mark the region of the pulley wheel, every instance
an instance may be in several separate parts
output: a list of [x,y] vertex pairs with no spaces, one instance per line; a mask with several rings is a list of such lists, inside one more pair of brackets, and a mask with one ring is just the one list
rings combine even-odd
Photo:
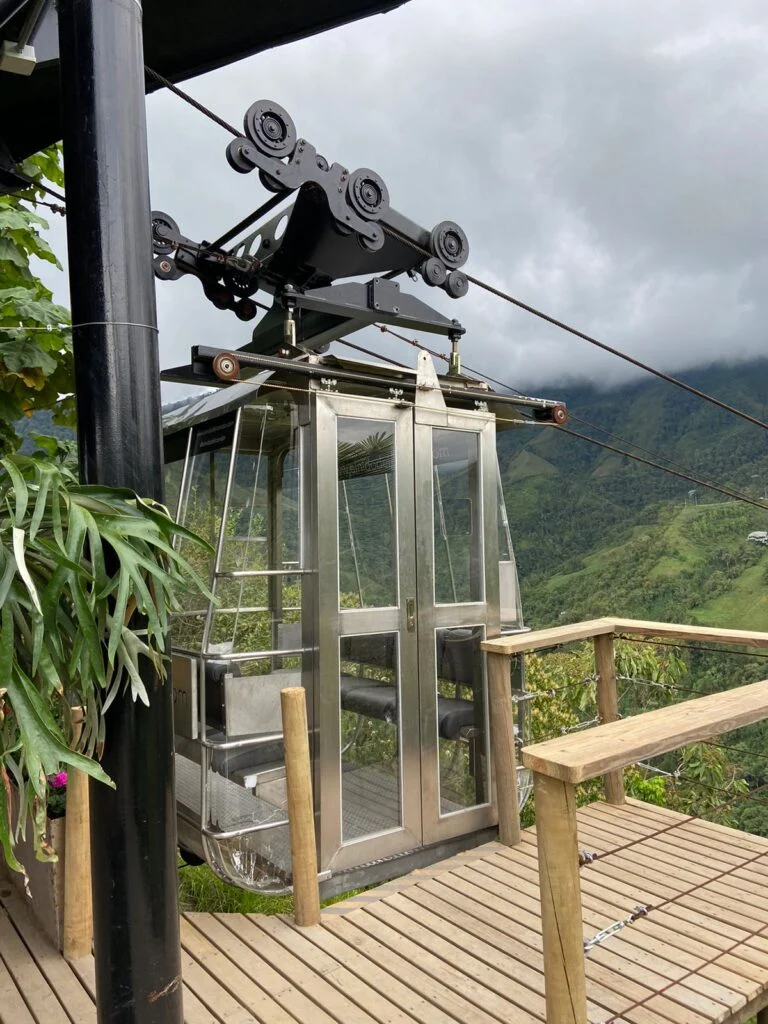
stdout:
[[421,264],[420,271],[423,279],[429,286],[439,287],[443,286],[447,277],[447,271],[443,262],[435,257],[431,257]]
[[445,221],[438,224],[433,230],[430,237],[430,249],[436,257],[443,261],[448,267],[457,268],[466,263],[469,253],[468,241],[465,233],[455,222]]
[[232,169],[239,173],[243,174],[250,173],[254,168],[254,164],[243,156],[243,151],[248,148],[249,144],[247,140],[242,138],[234,138],[228,145],[226,151],[226,159]]
[[563,425],[567,423],[569,417],[567,409],[565,405],[561,403],[556,403],[551,409],[551,414],[552,422],[558,425]]
[[247,322],[254,319],[258,313],[258,308],[254,302],[248,298],[243,298],[234,304],[234,311],[239,320]]
[[389,210],[389,195],[388,190],[382,178],[372,170],[365,168],[360,168],[351,174],[347,184],[347,201],[359,216],[366,220],[378,220]]
[[179,228],[176,222],[168,215],[160,211],[151,211],[151,225],[153,250],[155,254],[162,256],[171,254],[177,247],[176,242],[171,240],[179,237]]
[[253,104],[246,113],[244,119],[245,134],[263,154],[279,159],[292,156],[297,142],[297,134],[293,120],[284,108],[271,100],[260,100]]
[[263,170],[259,170],[259,179],[264,188],[268,191],[277,194],[287,190],[285,186],[276,178]]
[[466,275],[458,270],[453,270],[447,277],[444,288],[448,295],[453,298],[460,298],[467,294],[469,283]]
[[357,239],[359,245],[364,251],[372,253],[379,251],[384,246],[385,238],[383,231],[377,227],[373,238],[368,238],[358,234]]
[[239,361],[234,354],[227,352],[220,352],[213,358],[212,365],[212,369],[215,376],[222,380],[230,381],[238,377],[240,370],[240,366]]
[[259,279],[257,274],[231,268],[224,270],[223,278],[226,285],[235,295],[241,298],[248,298],[255,294],[259,289]]

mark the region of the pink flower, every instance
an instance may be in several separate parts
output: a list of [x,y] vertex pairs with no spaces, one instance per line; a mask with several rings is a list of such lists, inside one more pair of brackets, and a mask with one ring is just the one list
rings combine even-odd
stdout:
[[67,772],[63,771],[49,778],[50,785],[54,789],[61,789],[66,787],[68,779]]

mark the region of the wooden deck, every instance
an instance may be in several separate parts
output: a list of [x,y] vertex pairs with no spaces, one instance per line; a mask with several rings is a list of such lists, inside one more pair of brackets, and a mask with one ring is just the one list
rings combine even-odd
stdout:
[[[188,1024],[501,1024],[531,1024],[545,1019],[536,837],[533,829],[524,832],[521,845],[511,850],[493,842],[325,909],[320,927],[298,929],[285,917],[187,914],[182,919],[185,1020]],[[596,803],[578,811],[580,848],[597,853],[616,852],[581,869],[585,939],[627,916],[638,904],[672,903],[636,921],[594,948],[587,958],[589,1024],[701,1024],[723,1021],[739,1024],[768,1003],[768,841],[633,801],[623,808]],[[92,958],[68,965],[36,931],[18,898],[0,887],[0,1023],[5,1024],[92,1024],[95,1020]],[[651,834],[679,821],[680,826],[651,839]]]

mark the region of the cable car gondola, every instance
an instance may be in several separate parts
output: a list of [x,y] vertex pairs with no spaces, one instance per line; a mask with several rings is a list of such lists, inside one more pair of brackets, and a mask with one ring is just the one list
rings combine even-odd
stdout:
[[[487,839],[496,824],[482,639],[524,626],[496,449],[497,429],[514,429],[522,404],[546,419],[561,415],[557,403],[501,395],[461,374],[455,354],[462,327],[400,289],[395,275],[418,271],[435,288],[456,281],[469,249],[462,229],[448,221],[429,232],[390,209],[385,183],[371,170],[350,173],[319,158],[278,105],[262,100],[245,115],[248,138],[229,148],[229,163],[240,171],[259,168],[262,182],[279,198],[295,194],[283,235],[268,221],[228,250],[184,238],[167,214],[153,214],[157,275],[166,280],[193,273],[212,302],[235,311],[260,289],[274,298],[248,343],[237,351],[193,347],[191,365],[167,372],[166,379],[216,383],[220,389],[175,406],[164,417],[168,500],[183,524],[210,540],[213,556],[188,552],[215,595],[210,605],[191,595],[172,632],[179,840],[183,851],[205,859],[224,879],[247,888],[278,893],[291,883],[280,695],[284,687],[302,685],[307,693],[321,888],[328,895],[391,877]],[[328,342],[370,322],[405,324],[443,333],[455,351],[449,374],[438,377],[429,353],[419,351],[416,369],[343,360],[326,352]],[[372,280],[336,282],[373,270]],[[519,702],[519,737],[525,731],[524,702]],[[509,684],[522,690],[522,666]]]

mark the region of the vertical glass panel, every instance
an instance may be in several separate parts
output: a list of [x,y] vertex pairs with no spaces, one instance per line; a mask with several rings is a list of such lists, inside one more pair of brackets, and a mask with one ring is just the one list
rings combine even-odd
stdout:
[[398,601],[397,566],[396,489],[394,451],[395,425],[387,421],[339,417],[338,422],[337,475],[340,608],[346,609],[396,606]]
[[217,604],[213,615],[207,651],[218,656],[249,654],[275,650],[295,650],[301,648],[301,614],[302,576],[276,573],[276,575],[239,577],[232,579],[217,578],[214,589]]
[[243,409],[239,443],[235,458],[231,496],[226,514],[221,563],[222,571],[232,571],[297,568],[300,561],[298,469],[298,447],[299,431],[296,406],[284,392],[275,391],[253,405]]
[[181,485],[189,438],[190,429],[182,429],[164,435],[163,441],[165,469],[164,478],[165,503],[172,518],[177,519]]
[[500,612],[501,625],[513,628],[523,627],[523,619],[518,577],[501,478],[497,460],[498,498],[499,569]]
[[440,811],[443,815],[488,802],[488,776],[489,768],[486,688],[483,656],[480,648],[484,628],[476,626],[436,629],[436,676]]
[[342,837],[345,842],[400,827],[401,822],[399,661],[397,633],[389,633],[340,638],[341,771]]
[[483,599],[482,526],[479,450],[479,436],[473,432],[433,428],[433,496],[435,575],[435,600],[439,605],[479,601]]
[[[179,522],[208,541],[215,551],[224,512],[224,502],[232,452],[232,446],[236,421],[236,413],[212,420],[193,429],[187,479],[179,510]],[[201,650],[208,602],[193,588],[181,592],[182,611],[174,617],[172,628],[172,642],[175,647],[196,651]],[[181,539],[178,549],[206,583],[212,579],[214,556],[199,547]]]
[[165,503],[172,518],[176,519],[184,464],[183,458],[176,461],[165,464],[164,481]]

